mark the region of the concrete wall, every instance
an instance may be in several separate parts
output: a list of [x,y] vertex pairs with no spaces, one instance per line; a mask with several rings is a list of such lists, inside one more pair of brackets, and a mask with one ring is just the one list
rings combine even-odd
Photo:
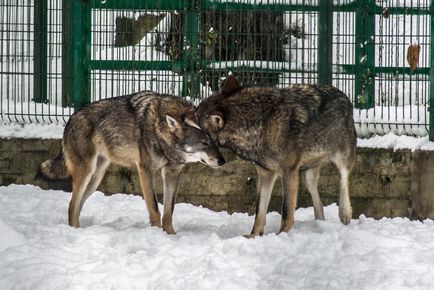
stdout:
[[[375,218],[386,217],[434,218],[434,152],[426,151],[411,152],[407,150],[391,151],[393,150],[359,148],[357,164],[350,178],[350,194],[355,218],[362,214]],[[251,164],[240,159],[228,151],[223,151],[228,163],[221,168],[216,170],[200,164],[191,164],[186,167],[181,179],[177,201],[201,205],[217,211],[240,212],[254,213],[256,172]],[[55,182],[44,179],[37,174],[39,165],[42,161],[57,156],[61,149],[61,140],[17,139],[0,139],[0,185],[17,184],[33,184],[46,188],[70,190],[70,180]],[[121,193],[141,194],[136,171],[111,165],[98,190],[108,194]],[[338,202],[339,177],[336,169],[331,165],[323,168],[319,184],[319,190],[324,204]],[[270,210],[280,211],[281,197],[281,184],[277,180],[270,205]],[[302,185],[297,205],[305,207],[311,205],[310,196]],[[156,184],[160,202],[162,201],[162,191],[161,178],[158,177]]]

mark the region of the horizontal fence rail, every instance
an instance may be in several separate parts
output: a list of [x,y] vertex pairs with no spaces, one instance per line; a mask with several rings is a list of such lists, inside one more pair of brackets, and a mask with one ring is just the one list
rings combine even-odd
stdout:
[[432,29],[434,25],[432,0],[222,0],[102,0],[5,0],[0,3],[0,65],[1,119],[3,123],[64,123],[73,112],[90,102],[147,89],[182,96],[197,103],[217,90],[228,74],[233,74],[244,84],[270,85],[284,87],[292,83],[311,83],[332,84],[346,93],[352,99],[358,136],[363,137],[391,132],[402,134],[430,137],[434,142],[434,114],[430,114],[434,107],[434,61]]

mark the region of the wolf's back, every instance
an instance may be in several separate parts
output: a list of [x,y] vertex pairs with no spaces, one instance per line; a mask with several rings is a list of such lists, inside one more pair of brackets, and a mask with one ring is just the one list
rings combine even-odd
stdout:
[[49,159],[40,164],[40,172],[46,177],[53,180],[66,179],[70,176],[69,175],[67,171],[63,154],[62,153],[54,159]]

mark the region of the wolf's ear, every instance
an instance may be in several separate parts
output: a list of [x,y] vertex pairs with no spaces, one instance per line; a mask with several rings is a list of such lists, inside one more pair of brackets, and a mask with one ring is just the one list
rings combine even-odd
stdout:
[[239,82],[237,80],[234,75],[229,75],[225,82],[223,87],[222,89],[222,93],[226,95],[230,95],[231,94],[235,91],[240,88]]
[[212,126],[213,131],[220,131],[224,126],[224,121],[222,116],[221,115],[213,114],[208,117],[208,119],[210,122],[211,128]]
[[181,127],[177,120],[172,117],[168,115],[166,115],[166,121],[168,125],[170,131],[175,134],[175,133],[181,129]]

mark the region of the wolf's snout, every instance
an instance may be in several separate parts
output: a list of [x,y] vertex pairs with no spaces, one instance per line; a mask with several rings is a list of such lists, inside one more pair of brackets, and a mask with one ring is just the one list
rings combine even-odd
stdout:
[[215,158],[211,158],[205,163],[214,168],[215,168],[219,167],[225,164],[226,162],[223,157],[219,157]]

